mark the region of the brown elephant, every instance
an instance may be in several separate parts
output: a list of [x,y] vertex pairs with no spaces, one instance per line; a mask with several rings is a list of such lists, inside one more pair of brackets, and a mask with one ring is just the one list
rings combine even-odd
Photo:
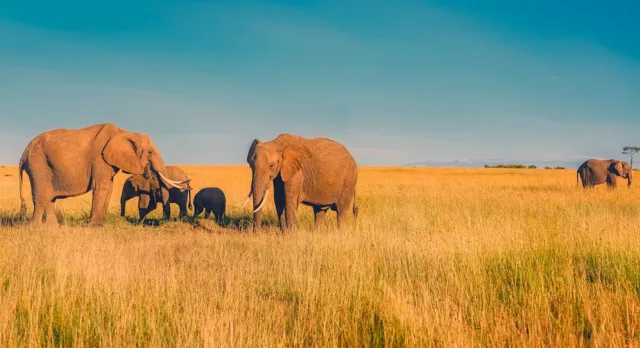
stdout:
[[344,146],[328,138],[316,138],[310,139],[290,134],[282,134],[272,140],[265,143],[255,138],[248,152],[247,161],[252,170],[252,184],[247,200],[253,195],[254,218],[254,231],[260,228],[262,216],[262,209],[268,197],[270,183],[273,182],[274,199],[281,231],[297,227],[297,210],[300,203],[313,207],[315,218],[314,229],[321,223],[328,209],[336,211],[338,226],[342,225],[346,213],[353,203],[353,214],[356,219],[358,210],[355,198],[358,175],[358,168],[355,160]]
[[[139,217],[141,224],[145,219],[147,214],[156,209],[158,201],[163,204],[163,219],[169,219],[171,215],[170,203],[177,204],[180,209],[179,218],[187,217],[187,209],[193,210],[191,199],[191,188],[188,182],[185,190],[174,188],[168,188],[161,185],[157,177],[151,175],[148,179],[141,175],[131,175],[125,182],[122,190],[120,203],[121,209],[121,216],[125,216],[126,201],[138,196],[138,205]],[[172,180],[180,182],[184,182],[189,180],[188,175],[178,167],[172,166],[166,166],[167,176]]]
[[589,159],[580,166],[577,171],[576,178],[577,182],[579,175],[583,188],[588,188],[606,182],[609,187],[616,187],[617,181],[617,177],[621,177],[628,180],[628,186],[631,186],[633,178],[632,169],[628,163],[613,159],[607,160]]
[[78,196],[91,191],[93,196],[90,219],[90,226],[100,226],[104,224],[113,188],[113,178],[120,169],[126,173],[149,176],[158,176],[161,185],[183,189],[186,182],[178,182],[168,179],[165,164],[158,149],[150,137],[146,134],[129,132],[110,123],[92,125],[81,129],[56,129],[42,133],[33,139],[24,150],[19,163],[19,182],[21,206],[21,216],[26,212],[26,206],[22,191],[23,171],[27,173],[31,186],[31,191],[34,208],[32,223],[40,225],[45,212],[47,224],[59,225],[55,214],[55,200]]

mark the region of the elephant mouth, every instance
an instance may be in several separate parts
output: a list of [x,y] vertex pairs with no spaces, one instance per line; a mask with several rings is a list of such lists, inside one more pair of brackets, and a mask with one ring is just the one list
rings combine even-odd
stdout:
[[148,168],[143,175],[146,179],[150,179],[152,175],[155,175],[158,180],[163,183],[169,188],[175,188],[179,189],[183,191],[190,189],[189,185],[190,179],[182,181],[178,181],[172,180],[168,178],[160,172],[156,170],[149,165],[146,167]]
[[144,179],[148,180],[151,179],[153,170],[152,169],[149,163],[145,167],[144,171],[142,175]]
[[265,204],[268,198],[269,194],[269,189],[267,189],[263,195],[262,199],[258,206],[255,208],[254,213],[255,213],[261,210]]

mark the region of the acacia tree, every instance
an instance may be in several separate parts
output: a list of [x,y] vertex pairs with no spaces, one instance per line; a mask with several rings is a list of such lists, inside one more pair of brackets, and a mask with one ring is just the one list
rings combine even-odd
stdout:
[[635,154],[640,153],[640,147],[632,146],[625,146],[624,148],[623,146],[623,150],[622,154],[629,155],[630,155],[630,167],[633,168],[633,158]]

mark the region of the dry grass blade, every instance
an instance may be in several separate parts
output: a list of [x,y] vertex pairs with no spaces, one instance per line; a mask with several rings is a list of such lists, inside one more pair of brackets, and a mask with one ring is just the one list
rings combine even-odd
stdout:
[[[230,205],[225,228],[201,219],[195,223],[173,221],[142,227],[119,217],[118,194],[126,176],[118,174],[107,227],[93,230],[86,227],[90,201],[87,196],[66,200],[57,207],[64,226],[54,230],[31,228],[17,217],[19,207],[17,177],[15,168],[0,168],[0,346],[169,346],[190,347],[215,346],[622,346],[638,344],[640,329],[640,190],[623,188],[608,192],[603,186],[587,192],[576,186],[574,170],[362,168],[358,187],[359,221],[342,231],[335,230],[335,214],[329,214],[326,226],[314,232],[309,229],[314,221],[309,207],[300,207],[300,230],[283,236],[276,227],[273,201],[265,205],[267,226],[264,233],[251,234],[249,208]],[[246,196],[251,174],[248,167],[185,167],[195,191],[210,185],[224,189],[229,202],[241,202]],[[137,215],[133,199],[126,210],[129,217]],[[161,216],[160,208],[149,217],[156,222]]]

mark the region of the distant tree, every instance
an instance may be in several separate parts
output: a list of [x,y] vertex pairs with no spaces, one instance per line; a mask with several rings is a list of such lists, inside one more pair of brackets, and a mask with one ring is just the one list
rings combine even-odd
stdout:
[[552,167],[546,166],[545,169],[552,169]]
[[537,166],[535,165],[529,165],[528,168],[531,169],[537,169]]
[[633,159],[634,155],[640,152],[640,147],[632,146],[625,146],[624,148],[623,146],[623,150],[622,154],[631,156],[630,157],[630,167],[634,168],[633,167]]

